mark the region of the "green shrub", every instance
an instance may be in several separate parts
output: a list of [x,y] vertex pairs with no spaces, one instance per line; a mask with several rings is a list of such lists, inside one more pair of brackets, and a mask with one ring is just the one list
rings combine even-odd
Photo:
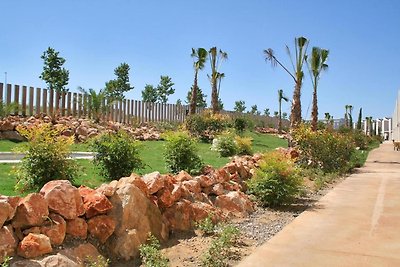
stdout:
[[259,167],[256,171],[255,175],[249,180],[247,182],[249,193],[253,194],[263,205],[272,206],[279,206],[285,204],[290,204],[293,200],[300,192],[302,188],[302,179],[299,175],[299,171],[292,160],[284,155],[284,154],[277,151],[265,153]]
[[125,132],[121,130],[115,133],[106,133],[93,140],[91,146],[96,154],[94,158],[94,164],[100,167],[101,173],[107,180],[113,180],[128,176],[136,169],[140,169],[144,167],[144,165],[139,155],[138,147],[140,143],[136,141]]
[[101,255],[100,254],[97,258],[93,258],[89,256],[88,256],[84,262],[85,266],[88,267],[105,267],[109,266],[110,262],[110,260],[106,258]]
[[252,147],[252,139],[253,138],[236,136],[235,138],[235,142],[237,147],[237,154],[240,155],[251,155],[253,154]]
[[228,132],[227,132],[223,134],[214,139],[212,144],[211,149],[219,152],[220,156],[225,157],[232,156],[236,154],[238,150],[237,144],[236,144],[234,135],[233,135]]
[[59,179],[73,181],[79,171],[78,166],[74,160],[67,159],[70,153],[70,147],[73,142],[73,137],[68,137],[60,136],[62,129],[58,128],[54,128],[49,124],[43,124],[40,126],[30,127],[18,126],[17,129],[22,136],[26,137],[28,141],[19,148],[20,151],[27,153],[16,170],[17,182],[15,186],[16,190],[22,191],[40,188],[49,181]]
[[169,261],[166,257],[161,254],[160,249],[160,244],[156,237],[151,234],[150,234],[148,239],[148,243],[140,245],[139,249],[141,260],[142,258],[142,263],[147,267],[167,267],[169,262]]
[[229,125],[229,117],[221,114],[213,114],[209,111],[206,111],[200,114],[195,114],[188,117],[185,122],[185,128],[189,131],[192,136],[198,137],[204,140],[213,140],[214,136],[226,130]]
[[199,230],[203,232],[204,234],[209,235],[214,234],[216,226],[212,220],[212,214],[210,214],[205,218],[197,222],[195,222],[195,227]]
[[0,118],[6,117],[7,116],[15,112],[16,111],[20,110],[20,107],[18,103],[17,102],[13,102],[9,104],[7,104],[2,101],[0,101]]
[[354,140],[347,134],[336,133],[326,130],[322,130],[312,131],[310,127],[303,125],[295,129],[293,134],[293,138],[300,152],[299,162],[305,167],[321,168],[325,173],[334,172],[341,172],[346,170],[348,161],[349,162],[355,150]]
[[229,225],[222,228],[221,232],[219,233],[218,238],[213,240],[209,248],[205,253],[202,258],[202,266],[209,267],[219,267],[228,266],[227,261],[231,252],[230,249],[234,244],[239,236],[239,229],[233,226]]
[[234,127],[237,133],[241,134],[245,131],[247,126],[247,122],[245,118],[241,117],[237,117],[239,118],[235,118],[234,123]]
[[192,174],[199,173],[201,168],[203,167],[203,163],[201,159],[198,155],[197,143],[195,139],[190,137],[186,132],[169,132],[163,135],[166,140],[164,156],[166,161],[167,167],[171,172],[176,173],[182,170]]

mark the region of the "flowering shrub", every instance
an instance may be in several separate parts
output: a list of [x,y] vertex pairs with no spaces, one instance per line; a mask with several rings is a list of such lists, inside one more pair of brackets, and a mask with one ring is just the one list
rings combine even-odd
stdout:
[[213,114],[209,111],[205,111],[201,114],[196,114],[189,116],[185,122],[185,128],[189,131],[192,136],[199,137],[205,140],[210,140],[214,138],[214,136],[226,130],[229,125],[229,117],[221,114]]
[[236,154],[238,150],[237,144],[236,144],[234,135],[228,132],[227,132],[223,134],[214,139],[212,144],[211,149],[219,152],[220,156],[225,157],[232,156]]
[[252,138],[248,137],[244,137],[236,136],[235,138],[235,142],[237,146],[237,154],[240,155],[251,155],[253,154],[252,147]]

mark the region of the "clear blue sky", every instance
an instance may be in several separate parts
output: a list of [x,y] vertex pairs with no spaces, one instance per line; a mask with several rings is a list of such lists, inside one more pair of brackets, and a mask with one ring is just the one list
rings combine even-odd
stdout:
[[[274,69],[264,60],[263,49],[273,48],[278,58],[290,67],[290,62],[285,51],[286,44],[292,47],[294,38],[302,35],[310,39],[310,47],[319,46],[330,50],[329,71],[322,74],[319,89],[319,112],[321,118],[325,112],[329,112],[336,118],[343,117],[345,104],[354,105],[355,118],[361,106],[364,111],[363,116],[383,117],[392,115],[397,91],[400,87],[400,0],[319,1],[217,0],[212,1],[166,0],[129,0],[89,1],[75,0],[63,1],[1,0],[0,11],[2,20],[0,34],[0,81],[4,81],[4,72],[8,73],[8,83],[42,87],[46,84],[38,78],[44,66],[40,56],[48,46],[53,47],[67,60],[65,66],[70,72],[69,88],[74,92],[78,86],[97,89],[103,88],[106,81],[114,78],[113,69],[124,61],[131,66],[130,80],[135,89],[127,94],[128,98],[140,99],[145,84],[158,84],[160,75],[169,75],[175,84],[176,93],[168,101],[174,104],[178,98],[184,99],[193,82],[192,60],[190,56],[191,48],[217,46],[228,53],[229,60],[224,62],[220,70],[226,75],[221,87],[221,97],[227,109],[232,109],[236,100],[244,100],[248,108],[256,103],[260,111],[267,107],[273,112],[277,109],[277,90],[282,89],[291,99],[293,91],[293,80],[279,67]],[[307,74],[302,91],[303,116],[309,118],[312,111],[306,112],[311,100],[311,86],[310,79]],[[207,68],[200,73],[199,84],[210,100],[211,90],[207,75],[211,71],[207,63]],[[282,110],[290,112],[290,104],[285,103]]]

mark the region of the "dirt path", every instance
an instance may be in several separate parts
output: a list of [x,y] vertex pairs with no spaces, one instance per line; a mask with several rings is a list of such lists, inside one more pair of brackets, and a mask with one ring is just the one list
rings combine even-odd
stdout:
[[350,176],[321,199],[312,210],[308,210],[303,213],[274,237],[258,249],[237,266],[243,267],[248,266],[385,266],[400,266],[400,233],[399,229],[400,221],[400,152],[394,151],[392,144],[384,144],[370,153],[365,167],[361,168],[359,172]]

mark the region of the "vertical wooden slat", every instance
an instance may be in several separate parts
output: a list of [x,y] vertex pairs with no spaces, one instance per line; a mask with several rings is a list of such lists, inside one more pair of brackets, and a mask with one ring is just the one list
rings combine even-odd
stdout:
[[[19,103],[19,85],[14,85],[14,103],[20,104]],[[17,105],[14,110],[14,115],[18,115],[19,109]]]
[[67,103],[66,112],[67,116],[70,116],[72,114],[71,111],[72,95],[71,91],[70,93],[69,91],[67,94]]
[[73,100],[72,107],[72,116],[76,117],[77,113],[77,93],[73,93],[73,97],[72,102]]
[[92,99],[91,95],[88,95],[88,103],[87,101],[88,105],[88,118],[93,119],[93,115],[92,104],[93,99]]
[[7,97],[6,102],[6,104],[9,104],[7,105],[11,104],[11,100],[12,86],[11,84],[7,84],[7,94],[6,99]]
[[87,115],[87,109],[88,103],[87,94],[83,94],[82,98],[83,97],[82,109],[82,113],[83,117],[86,117]]
[[3,102],[3,98],[4,92],[3,94],[4,88],[4,87],[3,83],[0,83],[0,102]]
[[59,91],[56,91],[55,94],[55,100],[54,98],[55,106],[55,111],[57,114],[58,116],[60,113],[60,97],[61,99],[60,95],[61,96]]
[[123,121],[123,103],[121,99],[119,102],[119,122],[122,123]]
[[106,100],[105,96],[102,100],[100,112],[102,113],[100,115],[102,120],[104,120],[108,117],[106,117],[108,113],[108,109],[104,107],[106,107]]
[[144,101],[141,101],[141,123],[145,122],[145,105]]
[[22,114],[24,116],[26,116],[26,111],[27,105],[26,107],[27,102],[26,104],[27,98],[27,88],[26,86],[22,86],[22,104],[21,102]]
[[139,123],[140,121],[140,109],[139,102],[136,100],[134,101],[135,105],[135,123]]
[[78,117],[79,119],[82,115],[83,111],[82,105],[83,107],[82,99],[83,101],[82,96],[82,94],[78,93]]
[[61,115],[64,116],[66,115],[66,111],[65,107],[66,103],[66,98],[67,94],[66,92],[62,92],[61,95]]
[[41,112],[41,90],[40,88],[36,88],[36,102],[35,100],[36,104],[36,114],[40,114]]
[[47,95],[48,91],[47,89],[43,89],[42,93],[42,97],[43,113],[46,114],[47,114]]
[[54,90],[50,89],[48,90],[49,94],[49,98],[48,109],[49,115],[53,116],[54,110],[53,111],[54,97]]
[[29,115],[31,116],[33,115],[34,107],[34,89],[33,87],[29,87]]
[[111,103],[109,106],[109,120],[113,122],[114,120],[114,103]]
[[127,103],[126,109],[127,107],[126,111],[126,115],[125,119],[127,124],[130,124],[130,119],[131,115],[130,117],[131,105],[131,100],[128,99],[126,105]]

